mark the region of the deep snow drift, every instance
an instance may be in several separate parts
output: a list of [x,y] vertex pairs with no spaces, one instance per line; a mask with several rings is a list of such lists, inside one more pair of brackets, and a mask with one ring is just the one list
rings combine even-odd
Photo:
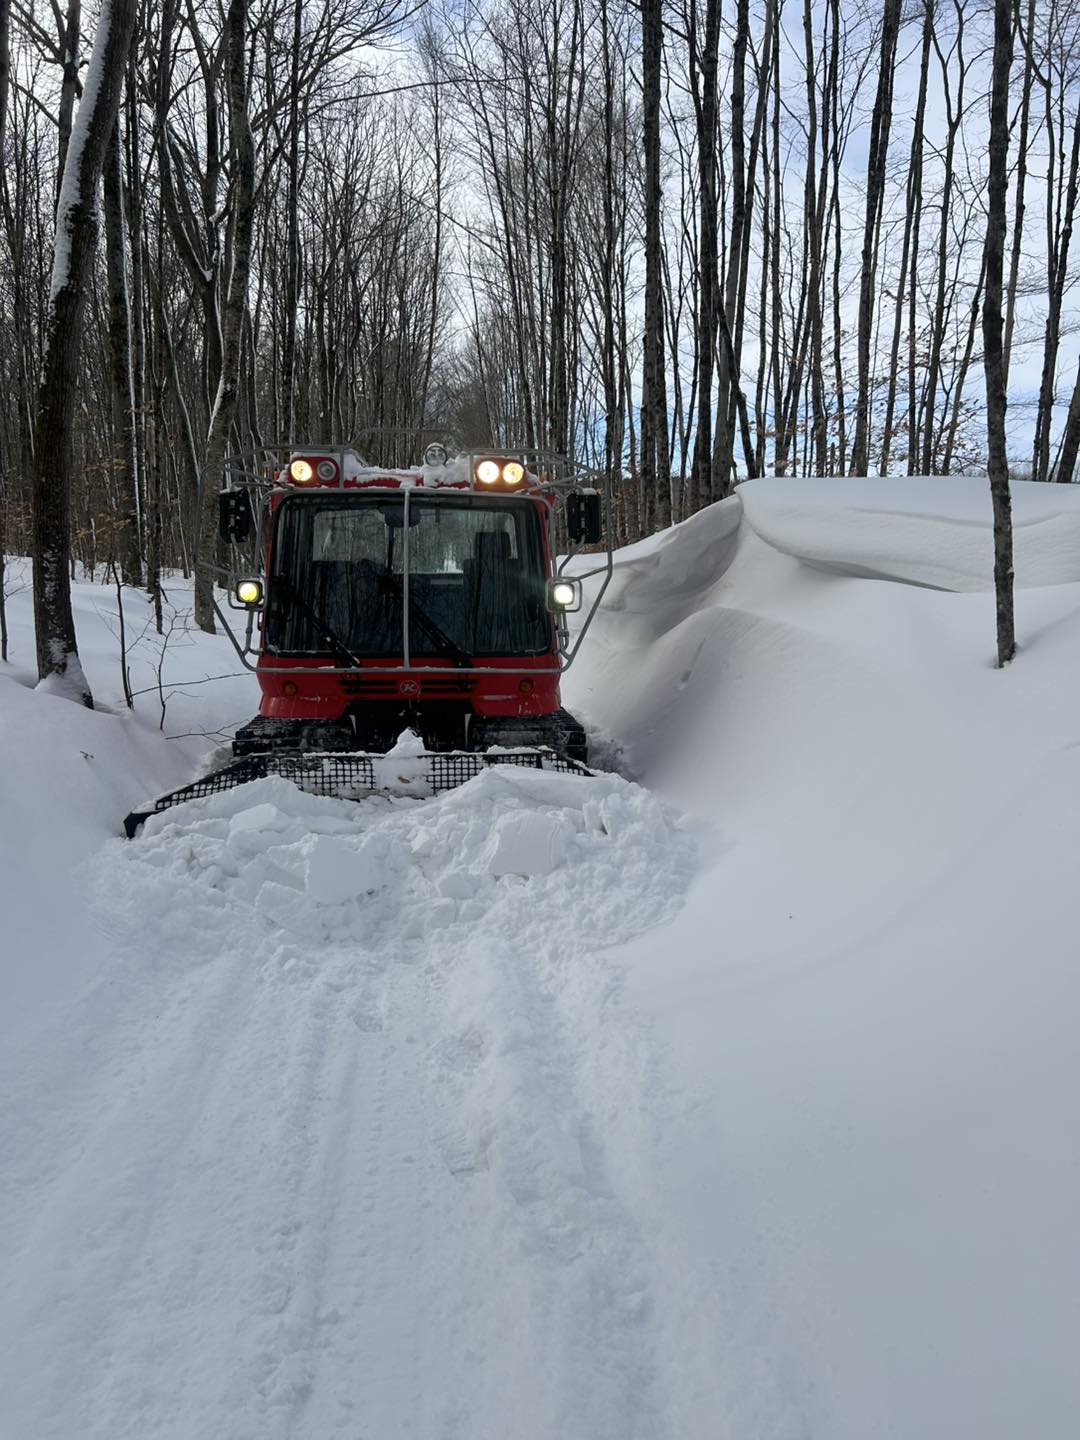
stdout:
[[[819,567],[842,574],[900,580],[952,591],[987,590],[993,582],[992,509],[988,483],[980,478],[906,477],[902,482],[877,478],[847,478],[809,483],[798,479],[772,477],[741,488],[744,509],[753,529],[774,548]],[[1080,581],[1080,487],[1014,482],[1012,492],[1015,580],[1019,588]]]
[[[471,1440],[954,1437],[1071,1437],[1080,1414],[1075,1217],[1080,1207],[1077,921],[1080,581],[1072,492],[1017,485],[1017,518],[1050,539],[1028,548],[1018,599],[1019,660],[995,673],[985,497],[973,482],[872,482],[873,492],[769,480],[618,557],[614,584],[566,686],[566,700],[617,748],[627,780],[493,772],[436,801],[319,801],[272,780],[155,818],[132,845],[112,838],[131,804],[186,777],[211,740],[159,738],[156,692],[129,713],[87,714],[0,671],[0,727],[20,763],[1,772],[5,993],[0,1069],[0,1434],[41,1437],[467,1437]],[[171,690],[166,732],[223,731],[255,708],[249,678]],[[77,588],[83,656],[98,696],[116,699],[109,591]],[[165,654],[165,683],[234,671],[225,642],[198,638]],[[26,593],[12,602],[17,664],[29,657]],[[150,638],[139,663],[157,684]]]

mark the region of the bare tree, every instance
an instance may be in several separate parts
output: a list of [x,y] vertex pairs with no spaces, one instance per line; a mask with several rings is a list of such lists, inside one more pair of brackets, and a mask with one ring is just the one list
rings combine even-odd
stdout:
[[136,442],[135,381],[132,355],[132,322],[127,279],[126,232],[123,195],[123,159],[119,118],[107,148],[104,171],[104,201],[109,312],[109,342],[113,399],[113,423],[117,441],[114,468],[118,482],[120,512],[118,544],[121,574],[124,584],[137,585],[142,582],[140,479]]
[[[0,0],[0,170],[6,164],[6,154],[8,96],[10,88],[10,0]],[[0,661],[6,662],[8,658],[8,636],[5,587],[5,554],[6,548],[4,495],[0,491]]]
[[197,531],[195,621],[204,631],[214,632],[213,585],[213,561],[217,550],[216,510],[228,437],[236,415],[240,382],[240,360],[243,326],[247,308],[255,191],[255,157],[248,105],[247,57],[248,11],[246,0],[230,0],[226,19],[224,63],[226,72],[230,143],[231,260],[222,323],[220,378],[210,420]]
[[901,0],[884,0],[878,83],[871,128],[858,319],[858,386],[855,423],[856,427],[851,460],[851,473],[865,475],[868,464],[870,417],[870,353],[876,293],[876,278],[885,181],[885,171],[892,117],[897,42],[901,15]]
[[664,353],[661,229],[661,161],[659,124],[663,36],[661,0],[641,0],[643,97],[645,261],[645,301],[641,419],[642,530],[646,531],[671,523],[671,497],[668,452],[667,393]]
[[985,299],[983,313],[987,417],[988,466],[994,515],[995,586],[997,626],[997,666],[1008,664],[1015,654],[1011,504],[1005,428],[1006,397],[1003,352],[1002,295],[1006,220],[1007,167],[1009,140],[1008,113],[1009,78],[1012,60],[1012,8],[1010,0],[995,0],[993,68],[990,119],[988,211],[987,215]]
[[[948,471],[986,463],[982,370],[990,33],[988,9],[969,0],[890,0],[883,13],[850,0],[810,3],[695,0],[615,6],[608,0],[475,0],[429,7],[416,71],[401,84],[375,80],[367,38],[394,30],[408,0],[280,0],[247,8],[244,43],[247,129],[239,129],[227,7],[197,0],[140,5],[121,119],[105,173],[105,247],[90,275],[72,432],[71,555],[90,569],[137,578],[141,544],[153,589],[168,566],[214,561],[212,496],[231,452],[270,440],[343,439],[387,465],[410,462],[433,433],[460,445],[554,448],[620,477],[616,529],[628,541],[727,493],[738,475],[848,473],[856,469]],[[1060,375],[1076,364],[1078,274],[1074,240],[1080,23],[1061,0],[1018,0],[1011,18],[1019,63],[1010,78],[1011,194],[1003,293],[1004,371],[1011,398],[1033,361],[1042,371],[1035,414],[1034,474],[1075,475],[1079,399],[1061,406]],[[57,167],[79,94],[80,0],[63,0],[50,11],[12,3],[0,174],[0,514],[8,550],[28,550],[35,390],[45,348]],[[870,140],[864,203],[857,200],[849,147],[861,128]],[[205,562],[200,568],[200,620],[211,610]]]

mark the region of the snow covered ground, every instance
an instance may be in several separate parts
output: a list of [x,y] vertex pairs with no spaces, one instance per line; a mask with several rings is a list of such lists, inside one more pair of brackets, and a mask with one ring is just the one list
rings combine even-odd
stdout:
[[[1019,660],[994,672],[986,499],[978,482],[872,482],[873,492],[763,480],[676,529],[621,553],[606,604],[566,685],[566,701],[617,747],[623,773],[593,780],[495,771],[436,801],[331,802],[271,780],[157,817],[131,845],[116,838],[122,814],[150,793],[182,782],[255,700],[225,641],[175,634],[162,665],[168,704],[161,738],[155,641],[135,646],[136,712],[119,708],[113,592],[77,586],[79,634],[90,683],[112,710],[92,714],[29,688],[29,591],[12,597],[13,665],[0,670],[0,905],[4,914],[0,1035],[0,1436],[89,1437],[653,1440],[1073,1437],[1080,1422],[1080,1166],[1076,860],[1080,852],[1080,557],[1073,492],[1017,485],[1017,519],[1044,537],[1018,565]],[[128,630],[142,631],[144,602],[132,596]]]

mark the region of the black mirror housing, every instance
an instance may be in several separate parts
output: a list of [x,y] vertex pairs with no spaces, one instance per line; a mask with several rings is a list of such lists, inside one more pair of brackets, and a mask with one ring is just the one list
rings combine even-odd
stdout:
[[245,489],[231,489],[222,491],[219,495],[219,533],[223,542],[240,544],[249,538],[254,525],[254,519],[249,492]]
[[566,515],[568,538],[572,544],[596,544],[601,541],[603,532],[603,520],[601,495],[596,491],[581,491],[568,494],[566,502]]

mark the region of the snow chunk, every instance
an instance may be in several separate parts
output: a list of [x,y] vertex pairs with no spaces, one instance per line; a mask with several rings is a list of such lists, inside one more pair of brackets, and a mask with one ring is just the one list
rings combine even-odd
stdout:
[[424,742],[417,732],[409,728],[402,731],[393,747],[386,754],[386,758],[396,760],[420,757],[426,753]]
[[492,875],[547,875],[564,863],[568,855],[574,832],[572,827],[564,817],[556,813],[537,811],[520,811],[503,815],[495,822],[485,856],[486,867]]
[[275,805],[264,801],[234,815],[231,820],[231,828],[234,832],[239,831],[255,832],[281,830],[288,820]]
[[307,894],[323,903],[336,904],[379,889],[386,883],[385,848],[373,843],[357,845],[342,837],[316,835],[304,844]]

